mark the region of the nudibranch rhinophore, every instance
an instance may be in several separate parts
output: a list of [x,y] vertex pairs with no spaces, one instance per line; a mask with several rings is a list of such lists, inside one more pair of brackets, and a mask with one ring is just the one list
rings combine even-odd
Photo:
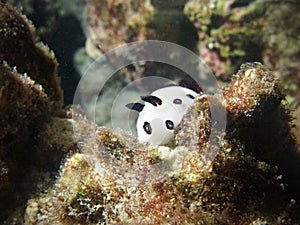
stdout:
[[141,96],[141,98],[146,104],[136,103],[130,103],[125,106],[140,113],[139,114],[136,124],[136,127],[139,141],[143,142],[147,142],[152,145],[162,145],[167,144],[174,139],[174,128],[179,125],[184,115],[192,104],[194,100],[198,94],[197,92],[188,88],[180,86],[168,86],[156,90],[149,95],[145,96]]

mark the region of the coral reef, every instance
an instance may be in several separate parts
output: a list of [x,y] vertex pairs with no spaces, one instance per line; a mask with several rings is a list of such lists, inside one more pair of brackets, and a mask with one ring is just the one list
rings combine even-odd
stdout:
[[229,1],[223,0],[207,0],[203,1],[197,0],[189,0],[184,9],[185,13],[194,24],[198,31],[200,52],[207,61],[216,75],[220,76],[224,79],[228,79],[228,75],[237,69],[240,64],[246,61],[260,61],[274,70],[279,77],[289,85],[288,90],[295,92],[294,88],[299,85],[299,39],[300,28],[298,23],[292,21],[299,21],[299,5],[297,1],[273,1],[265,0],[245,1],[233,0]]
[[0,36],[1,41],[0,46],[0,58],[1,62],[6,61],[11,67],[16,66],[19,73],[25,73],[42,86],[51,101],[50,103],[54,105],[49,108],[54,112],[62,107],[62,91],[60,87],[58,79],[56,75],[58,65],[53,53],[49,51],[49,49],[41,44],[36,44],[34,34],[35,30],[32,24],[23,16],[14,9],[3,4],[1,4],[1,12],[0,19],[2,22],[0,26],[1,31]]
[[127,1],[109,0],[96,1],[94,0],[87,0],[85,11],[85,15],[87,36],[86,49],[91,57],[98,57],[102,53],[129,42],[148,39],[151,32],[146,28],[153,11],[153,7],[151,5],[150,0],[143,1],[137,0],[139,1],[125,0]]
[[[277,165],[284,174],[284,178],[289,185],[288,190],[296,194],[298,200],[300,196],[297,190],[299,186],[299,170],[297,165],[300,161],[296,146],[295,136],[291,135],[292,122],[293,118],[287,108],[287,102],[281,86],[277,83],[273,83],[273,78],[268,75],[262,68],[258,67],[254,70],[250,67],[246,65],[242,69],[237,76],[241,78],[236,80],[231,90],[226,90],[224,94],[227,101],[227,109],[230,115],[228,125],[232,130],[239,129],[232,134],[239,142],[243,142],[245,147],[244,151],[252,154],[255,158],[273,165]],[[231,114],[242,113],[237,117],[242,118],[238,121],[235,120],[236,116]],[[253,82],[253,77],[258,80]],[[241,96],[237,99],[233,96]],[[255,93],[251,96],[249,93]],[[247,86],[243,85],[247,82]],[[227,135],[231,134],[228,131]]]
[[[290,20],[282,19],[298,8],[296,1],[278,2],[257,0],[253,1],[202,1],[190,0],[184,10],[199,32],[200,48],[213,69],[224,79],[238,66],[247,60],[260,59],[275,72],[258,63],[244,64],[223,90],[224,99],[220,100],[218,96],[200,95],[175,131],[176,135],[174,145],[152,147],[138,142],[136,138],[124,132],[101,127],[89,121],[79,107],[73,106],[63,110],[63,94],[57,74],[58,64],[53,53],[41,43],[36,43],[36,30],[26,17],[9,5],[0,3],[0,197],[0,221],[4,224],[29,224],[289,224],[299,224],[300,180],[300,150],[296,147],[295,135],[299,137],[299,120],[294,124],[283,89],[287,88],[290,102],[300,102],[296,88],[299,81],[299,50],[297,40],[299,24],[290,22],[299,15],[291,14]],[[154,11],[149,1],[99,1],[87,0],[85,17],[88,37],[89,53],[95,57],[102,53],[98,48],[100,43],[103,53],[120,44],[136,40],[143,40],[154,34],[147,28]],[[46,15],[50,15],[44,27],[53,26],[58,7],[57,2],[50,6],[48,1],[26,0],[24,10],[28,13],[40,3]],[[227,111],[227,126],[225,131],[213,131],[216,125],[213,121],[211,104]],[[127,68],[128,81],[142,73],[147,71]],[[166,13],[166,1],[153,1],[153,5]],[[41,26],[37,32],[41,37],[50,33]],[[175,7],[181,10],[184,1],[173,1]],[[277,23],[274,17],[282,21],[278,29],[274,29]],[[278,76],[285,82],[284,88],[279,84]],[[294,114],[300,118],[298,109]],[[263,32],[256,32],[262,26]],[[209,139],[214,132],[214,140]],[[112,84],[118,85],[113,79]]]
[[[288,1],[254,0],[245,1],[233,0],[229,1],[223,0],[189,0],[185,6],[184,12],[188,17],[198,31],[199,41],[199,49],[201,57],[206,61],[214,73],[224,81],[230,79],[229,75],[238,68],[241,63],[249,61],[259,61],[270,68],[283,83],[287,95],[287,99],[290,106],[297,109],[300,101],[300,94],[299,90],[300,80],[300,69],[299,65],[300,53],[299,49],[300,45],[299,39],[300,31],[300,24],[293,21],[299,21],[299,3],[294,0]],[[295,112],[294,116],[298,127],[299,114]],[[300,137],[299,132],[295,136]]]
[[[0,172],[0,219],[1,221],[14,211],[19,211],[14,208],[19,206],[24,209],[24,204],[31,192],[35,187],[36,183],[33,183],[30,179],[40,180],[42,170],[47,168],[49,172],[53,171],[54,166],[56,171],[63,155],[66,151],[59,151],[48,153],[49,149],[39,147],[43,146],[50,145],[51,140],[37,141],[46,125],[51,126],[52,122],[51,118],[63,116],[62,106],[63,102],[62,92],[57,74],[57,67],[58,65],[53,53],[47,47],[40,43],[36,43],[34,34],[35,30],[31,23],[21,14],[11,6],[0,3],[0,100],[0,124],[1,128],[0,135]],[[66,129],[69,128],[64,125],[60,125]],[[65,147],[66,139],[64,138],[63,142]],[[70,123],[69,126],[72,132],[72,127]],[[50,128],[43,131],[49,132]],[[57,146],[54,141],[52,146]],[[54,133],[52,129],[52,138]],[[52,170],[49,168],[50,163]]]
[[79,75],[75,68],[73,61],[74,54],[78,48],[84,46],[85,37],[81,25],[83,11],[84,5],[82,0],[67,1],[63,0],[25,0],[21,1],[17,0],[3,0],[6,2],[20,9],[35,26],[35,39],[47,44],[56,54],[57,61],[59,62],[58,73],[61,80],[61,85],[64,91],[64,101],[65,105],[71,104],[72,102],[77,83],[79,79]]
[[[287,158],[298,172],[300,154],[296,152],[294,140],[290,130],[292,125],[281,87],[270,71],[260,64],[244,64],[231,83],[224,91],[224,102],[219,102],[218,96],[212,97],[211,102],[227,109],[229,125],[224,140],[217,132],[216,141],[212,145],[219,143],[220,148],[218,154],[208,166],[204,166],[205,160],[209,157],[208,142],[212,127],[210,115],[211,111],[206,95],[198,98],[195,105],[191,108],[176,131],[177,144],[174,148],[166,147],[150,147],[136,142],[135,138],[103,128],[98,128],[74,109],[73,110],[75,130],[80,137],[85,132],[85,141],[79,145],[82,152],[70,156],[63,166],[60,175],[52,189],[36,198],[29,200],[25,215],[26,224],[51,224],[55,223],[66,224],[182,224],[254,224],[258,223],[277,224],[298,224],[296,203],[299,199],[299,183],[292,182],[298,175],[289,173],[290,166],[284,163]],[[173,156],[182,153],[192,152],[191,157],[185,157],[182,166],[178,166]],[[272,137],[269,133],[266,129],[272,129]],[[261,134],[260,140],[255,134]],[[177,169],[170,170],[171,166]]]

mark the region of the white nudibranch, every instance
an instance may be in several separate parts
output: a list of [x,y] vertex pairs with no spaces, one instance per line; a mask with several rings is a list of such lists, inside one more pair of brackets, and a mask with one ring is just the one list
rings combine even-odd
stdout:
[[182,119],[184,115],[192,104],[198,93],[188,88],[179,86],[171,86],[162,88],[156,90],[149,95],[145,96],[141,96],[141,98],[146,104],[136,103],[130,103],[126,105],[127,108],[140,112],[136,123],[136,127],[139,141],[143,142],[147,142],[152,145],[162,145],[167,144],[174,139],[174,128],[178,126]]

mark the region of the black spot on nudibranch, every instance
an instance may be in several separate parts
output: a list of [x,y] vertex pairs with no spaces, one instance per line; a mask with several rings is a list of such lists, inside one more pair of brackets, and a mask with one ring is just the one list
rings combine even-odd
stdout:
[[174,127],[174,123],[170,120],[166,120],[165,122],[167,129],[172,130]]
[[143,110],[144,106],[143,104],[139,103],[130,103],[126,105],[127,108],[140,112]]
[[149,122],[144,122],[143,127],[144,131],[148,134],[150,135],[152,132],[152,128]]
[[180,80],[179,82],[179,86],[187,88],[192,90],[196,92],[196,93],[200,93],[203,92],[202,89],[197,82],[190,80]]
[[187,94],[186,96],[192,99],[195,99],[195,96],[191,95],[192,94]]
[[173,100],[173,103],[176,104],[182,104],[182,100],[178,98],[177,98]]
[[159,98],[155,96],[149,95],[145,96],[141,96],[141,99],[146,102],[150,103],[154,106],[157,106],[162,104],[162,100]]

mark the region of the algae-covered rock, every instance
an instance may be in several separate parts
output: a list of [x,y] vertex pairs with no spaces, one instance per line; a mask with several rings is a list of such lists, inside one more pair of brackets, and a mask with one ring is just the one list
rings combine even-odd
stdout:
[[11,205],[14,205],[14,201],[12,197],[13,192],[18,188],[19,181],[24,174],[28,157],[30,157],[30,151],[28,146],[32,145],[32,136],[37,130],[41,123],[47,120],[49,116],[50,101],[40,85],[36,84],[26,75],[19,74],[6,64],[0,64],[0,82],[1,86],[0,101],[0,124],[1,128],[0,141],[0,159],[2,163],[1,168],[2,173],[1,174],[0,195],[1,201],[1,217],[5,214],[5,210],[9,209]]
[[226,100],[226,107],[230,116],[228,120],[228,127],[232,130],[226,133],[233,136],[238,142],[242,142],[244,146],[244,152],[252,154],[255,158],[266,162],[271,165],[276,165],[284,175],[284,179],[288,184],[287,190],[293,193],[294,198],[300,199],[300,196],[298,191],[300,183],[298,178],[299,176],[299,168],[300,156],[297,150],[295,137],[292,132],[292,128],[294,125],[293,117],[288,109],[283,89],[278,80],[274,80],[274,76],[264,66],[258,65],[254,66],[250,64],[245,64],[233,79],[233,85],[224,91],[224,97]]
[[53,50],[60,65],[58,68],[58,73],[61,80],[61,85],[64,91],[64,104],[67,105],[72,103],[73,97],[79,77],[78,72],[77,74],[73,60],[74,54],[78,48],[83,47],[85,39],[81,24],[83,13],[84,1],[80,0],[75,0],[71,1],[65,0],[4,0],[9,4],[19,9],[35,26],[35,39],[47,44],[51,50]]
[[87,36],[86,49],[91,57],[98,57],[102,53],[110,50],[123,44],[135,41],[141,41],[149,38],[150,32],[147,28],[153,9],[150,0],[142,1],[138,0],[136,1],[128,0],[124,1],[112,0],[88,0],[86,3],[85,15]]
[[[73,118],[76,132],[80,135],[88,133],[80,144],[81,153],[73,155],[67,159],[55,184],[50,190],[29,201],[25,215],[26,224],[149,224],[255,224],[259,223],[272,224],[296,224],[300,221],[295,206],[299,198],[297,190],[299,184],[291,182],[291,175],[277,157],[287,154],[295,169],[300,170],[296,165],[299,155],[294,152],[293,159],[290,154],[295,147],[290,130],[291,126],[289,114],[285,104],[282,89],[272,73],[260,64],[244,64],[232,82],[224,91],[224,101],[220,101],[218,96],[200,96],[176,130],[176,143],[175,147],[159,146],[155,147],[137,143],[136,139],[130,135],[98,127],[88,121],[76,111]],[[216,132],[215,141],[209,142],[209,138],[215,124],[212,125],[210,104],[226,108],[229,125],[226,129],[226,135]],[[266,134],[262,137],[269,141],[261,145],[251,133],[265,133],[264,126],[255,126],[260,123],[273,124],[273,130],[278,146],[272,151],[274,141]],[[210,160],[210,149],[214,148],[218,149],[215,157],[205,164],[206,159]],[[271,108],[275,113],[266,121],[267,114]],[[292,183],[290,189],[286,189],[288,183]],[[279,112],[287,114],[284,118]]]
[[[71,224],[78,223],[91,224],[104,223],[113,224],[174,224],[178,223],[185,224],[233,224],[238,223],[249,224],[259,218],[270,222],[281,221],[276,224],[292,224],[287,203],[281,198],[282,188],[276,174],[276,170],[263,163],[258,162],[253,158],[237,152],[228,156],[219,156],[217,168],[213,173],[204,172],[191,181],[185,174],[167,179],[162,182],[158,182],[150,186],[131,187],[121,186],[101,178],[86,161],[84,155],[80,154],[73,155],[65,164],[56,187],[47,194],[37,199],[29,200],[25,216],[26,224]],[[248,185],[249,180],[248,171],[251,176],[251,185]]]
[[[284,93],[279,81],[274,76],[266,67],[258,63],[250,64],[251,63],[242,65],[238,73],[234,75],[230,85],[224,89],[224,100],[223,104],[227,112],[227,117],[226,140],[232,145],[239,148],[241,147],[243,152],[252,156],[261,161],[273,166],[278,166],[280,172],[284,174],[284,179],[288,184],[287,190],[292,198],[300,199],[300,195],[298,191],[300,184],[298,179],[300,170],[299,165],[300,159],[300,155],[295,136],[293,132],[294,122],[291,113],[288,109]],[[199,103],[195,107],[190,109],[190,112],[182,122],[182,128],[178,132],[177,138],[179,142],[189,145],[190,142],[194,143],[196,142],[190,139],[195,139],[200,147],[206,146],[208,139],[191,135],[197,133],[196,130],[203,129],[210,133],[209,124],[204,116],[198,123],[199,114],[203,116],[203,112],[207,107],[202,107],[208,103],[202,99],[199,99]]]
[[[299,153],[296,149],[294,137],[292,132],[293,122],[286,103],[283,89],[272,73],[259,63],[244,64],[223,92],[223,100],[218,96],[202,95],[197,98],[180,125],[176,129],[175,144],[168,146],[150,146],[138,142],[136,138],[122,131],[113,131],[90,122],[79,109],[74,106],[62,111],[62,93],[57,76],[57,63],[53,54],[41,44],[36,44],[33,26],[16,9],[4,4],[0,4],[0,140],[0,220],[5,224],[25,224],[43,224],[299,224],[300,220],[299,203],[300,199],[299,186]],[[105,23],[91,28],[98,32],[104,29],[106,34],[121,34],[116,36],[108,35],[102,41],[107,42],[104,48],[128,41],[144,39],[148,20],[152,12],[149,2],[117,1],[102,1],[102,8],[94,1],[87,1],[87,16],[100,16]],[[224,13],[232,12],[230,7],[240,9],[247,14],[227,14],[250,19],[258,13],[260,1],[250,1],[246,3],[253,7],[249,12],[240,1],[230,1],[229,5],[218,5],[222,1],[200,1],[208,7],[220,7]],[[218,125],[213,119],[213,110],[227,110],[227,130],[213,130]],[[238,44],[232,44],[236,50],[230,56],[238,57],[241,52]],[[130,20],[110,20],[111,15],[124,19],[124,15]],[[241,28],[234,22],[236,18],[232,18],[234,28]],[[195,13],[196,20],[204,18]],[[199,8],[205,15],[207,8]],[[88,25],[95,25],[91,17]],[[134,30],[131,26],[127,22],[133,22]],[[216,66],[222,69],[222,62]],[[97,10],[92,9],[97,5]],[[217,54],[214,59],[219,59]],[[67,154],[67,159],[62,161]]]
[[243,62],[252,61],[260,61],[274,70],[276,73],[286,85],[290,93],[293,97],[296,93],[295,86],[299,86],[299,41],[300,28],[299,23],[293,22],[299,20],[299,3],[295,0],[287,1],[281,0],[277,1],[267,0],[244,0],[246,1],[233,0],[229,1],[225,0],[191,0],[186,3],[184,11],[198,31],[199,41],[199,50],[203,59],[209,64],[214,73],[224,79],[228,79],[228,75],[233,73]]
[[[229,1],[225,0],[190,0],[185,5],[184,12],[198,31],[199,43],[199,54],[210,67],[213,72],[223,81],[229,80],[232,73],[243,63],[249,61],[259,61],[272,70],[277,78],[280,78],[287,95],[287,103],[297,111],[293,115],[296,119],[296,124],[299,128],[299,114],[296,109],[299,107],[300,97],[299,87],[300,83],[300,65],[299,61],[300,57],[300,23],[294,22],[299,20],[299,2],[295,0],[286,1],[282,0],[275,1],[269,0],[253,0],[246,1],[233,0]],[[299,132],[295,134],[299,138]]]
[[0,7],[0,22],[1,20],[0,29],[0,58],[1,62],[6,61],[11,67],[15,67],[19,73],[25,73],[38,84],[42,85],[52,104],[51,109],[54,112],[62,108],[62,91],[59,84],[59,80],[57,76],[57,67],[58,65],[53,53],[47,47],[40,43],[36,44],[34,34],[35,30],[32,24],[22,15],[12,7],[7,5],[1,4]]
[[[0,7],[0,127],[1,125],[0,137],[0,218],[1,222],[8,216],[12,216],[12,211],[18,212],[17,206],[21,211],[29,195],[40,181],[39,177],[43,177],[42,170],[48,168],[49,173],[59,166],[60,161],[66,151],[60,151],[49,153],[49,148],[42,148],[38,147],[39,144],[45,147],[51,143],[55,143],[52,139],[54,136],[46,140],[38,140],[40,133],[45,127],[47,122],[58,128],[57,124],[53,125],[51,117],[65,117],[61,107],[63,102],[62,92],[57,75],[57,67],[58,65],[53,53],[48,48],[41,44],[35,43],[34,29],[33,25],[20,13],[14,8],[1,2]],[[51,162],[51,169],[46,166]],[[36,182],[29,181],[36,178]],[[67,130],[68,126],[62,125]],[[38,155],[36,149],[40,150]],[[44,165],[39,168],[38,165]],[[53,154],[57,155],[53,158]]]

